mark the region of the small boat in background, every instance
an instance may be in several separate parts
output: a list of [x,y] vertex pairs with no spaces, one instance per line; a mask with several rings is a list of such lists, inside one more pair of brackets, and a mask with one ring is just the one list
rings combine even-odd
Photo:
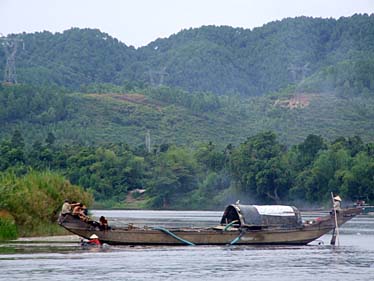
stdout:
[[362,214],[367,215],[374,215],[374,205],[371,205],[367,204],[365,200],[361,198],[355,202],[354,206],[362,209]]
[[374,205],[371,205],[366,204],[358,206],[359,207],[362,209],[362,214],[367,215],[374,216]]
[[130,223],[126,227],[116,228],[115,226],[105,229],[100,228],[100,224],[95,221],[83,221],[78,217],[68,214],[59,218],[59,224],[69,231],[87,239],[94,234],[98,236],[101,242],[111,245],[223,245],[227,244],[244,245],[304,245],[317,239],[361,213],[362,208],[350,208],[337,210],[335,219],[335,212],[311,220],[303,221],[299,210],[293,206],[275,205],[249,205],[231,204],[225,208],[220,224],[213,227],[183,227],[167,229],[163,227],[137,227]]

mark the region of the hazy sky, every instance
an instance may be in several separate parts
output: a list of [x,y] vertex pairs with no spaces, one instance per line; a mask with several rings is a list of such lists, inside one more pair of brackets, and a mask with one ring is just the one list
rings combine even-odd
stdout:
[[288,17],[305,16],[328,18],[338,18],[342,16],[350,16],[356,13],[365,13],[370,14],[374,12],[374,0],[238,0],[119,0],[0,0],[0,33],[6,35],[10,33],[31,32],[47,30],[53,32],[60,32],[72,27],[89,28],[97,28],[107,33],[128,45],[137,47],[145,45],[154,40],[161,37],[167,37],[184,29],[206,25],[227,25],[235,27],[251,28],[261,26],[268,22]]

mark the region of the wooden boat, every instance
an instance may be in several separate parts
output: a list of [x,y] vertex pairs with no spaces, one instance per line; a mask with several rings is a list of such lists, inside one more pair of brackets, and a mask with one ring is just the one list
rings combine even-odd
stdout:
[[373,216],[374,214],[374,206],[372,205],[365,205],[361,206],[362,208],[362,210],[363,214]]
[[137,227],[131,224],[126,227],[117,228],[113,226],[108,230],[101,229],[99,223],[94,221],[83,221],[78,217],[68,214],[59,218],[59,224],[71,232],[87,239],[93,234],[97,235],[101,242],[113,245],[211,245],[237,244],[240,245],[245,244],[304,245],[318,238],[334,229],[337,221],[339,226],[361,213],[361,208],[350,208],[337,211],[336,220],[334,211],[325,216],[306,221],[302,221],[301,214],[295,207],[279,205],[268,205],[262,206],[233,204],[226,207],[219,225],[214,227],[198,228],[171,228],[167,229],[162,227]]
[[359,204],[355,204],[355,207],[358,207],[362,209],[362,214],[367,215],[373,216],[374,214],[374,205],[369,205],[365,203],[361,203]]

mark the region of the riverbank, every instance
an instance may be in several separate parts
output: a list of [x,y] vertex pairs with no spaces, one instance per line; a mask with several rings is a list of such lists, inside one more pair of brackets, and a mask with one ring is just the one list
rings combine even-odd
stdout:
[[15,240],[1,241],[0,244],[0,255],[3,254],[7,255],[12,254],[26,254],[49,253],[67,253],[81,249],[80,245],[81,237],[74,235],[64,235],[62,236],[49,236],[27,237],[22,237]]
[[46,236],[26,237],[21,237],[15,240],[8,241],[10,242],[30,243],[28,242],[36,243],[43,243],[47,242],[52,243],[66,243],[79,242],[81,238],[79,236],[75,235],[59,235],[55,236]]

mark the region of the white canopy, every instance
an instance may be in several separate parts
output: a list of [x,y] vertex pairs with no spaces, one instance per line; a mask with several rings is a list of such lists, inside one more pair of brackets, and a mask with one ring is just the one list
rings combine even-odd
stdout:
[[293,208],[291,206],[279,205],[254,205],[255,209],[256,208],[260,215],[277,216],[295,216],[295,212]]

